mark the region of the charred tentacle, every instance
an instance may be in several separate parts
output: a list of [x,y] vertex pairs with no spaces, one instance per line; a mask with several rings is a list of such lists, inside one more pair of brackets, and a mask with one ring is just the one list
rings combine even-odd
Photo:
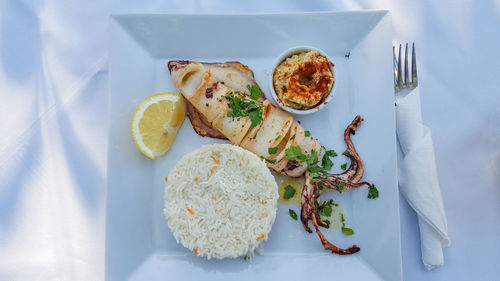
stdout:
[[346,191],[353,188],[357,188],[364,185],[369,185],[367,181],[359,182],[363,176],[364,170],[362,161],[357,153],[350,136],[355,134],[356,129],[359,127],[363,119],[358,115],[345,130],[344,135],[344,139],[349,153],[345,155],[351,159],[351,163],[349,167],[345,172],[338,174],[329,174],[325,172],[320,172],[318,177],[313,180],[309,171],[305,172],[305,182],[302,193],[302,199],[301,220],[304,228],[307,232],[312,233],[312,231],[308,225],[309,221],[311,221],[325,249],[341,255],[346,255],[358,252],[360,248],[354,245],[346,249],[342,249],[335,246],[326,239],[319,229],[319,225],[328,229],[329,224],[323,221],[319,215],[316,207],[314,201],[320,194],[319,182],[323,190],[331,190]]
[[327,240],[319,229],[319,226],[329,228],[329,223],[322,221],[318,213],[318,211],[314,203],[314,199],[318,197],[320,193],[319,189],[316,184],[311,183],[312,178],[310,177],[310,173],[308,170],[306,173],[306,181],[303,189],[302,196],[302,200],[301,219],[304,229],[310,233],[313,231],[308,227],[308,222],[311,221],[314,227],[316,232],[320,239],[325,249],[337,254],[344,255],[352,254],[357,252],[361,249],[355,245],[354,245],[346,249],[342,249],[334,245]]
[[316,232],[320,239],[325,249],[337,254],[342,255],[346,255],[353,254],[360,251],[360,249],[357,245],[353,245],[347,249],[343,249],[339,248],[328,241],[324,236],[319,229],[318,225],[320,220],[318,220],[317,222],[315,214],[312,218],[312,223],[315,228]]
[[[306,171],[305,175],[306,179],[302,192],[301,206],[301,219],[303,226],[307,232],[312,233],[312,230],[308,227],[308,222],[313,219],[313,216],[319,217],[317,208],[314,203],[314,199],[320,195],[319,189],[317,185],[311,183],[310,171]],[[328,228],[329,224],[323,223],[320,219],[318,224],[324,227]]]
[[356,130],[360,126],[363,119],[358,114],[344,132],[344,140],[346,144],[349,154],[345,155],[346,157],[350,158],[350,165],[348,169],[342,173],[338,174],[331,174],[328,176],[339,178],[337,179],[342,180],[346,183],[349,182],[354,183],[358,182],[363,176],[364,171],[363,167],[363,163],[357,152],[351,139],[351,135],[355,135]]

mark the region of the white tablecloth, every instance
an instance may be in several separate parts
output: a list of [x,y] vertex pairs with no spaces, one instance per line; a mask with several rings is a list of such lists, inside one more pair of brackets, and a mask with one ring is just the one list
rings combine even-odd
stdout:
[[110,13],[244,13],[371,9],[388,9],[392,12],[395,43],[416,41],[423,120],[431,128],[435,146],[437,164],[452,245],[444,251],[445,265],[430,272],[425,270],[421,261],[419,233],[415,214],[401,198],[401,226],[404,280],[491,280],[500,277],[500,127],[500,1],[399,1],[395,0],[363,1],[201,1],[180,0],[172,1],[43,1],[1,0],[0,8],[0,280],[104,280],[104,254],[107,111],[107,52],[108,18]]

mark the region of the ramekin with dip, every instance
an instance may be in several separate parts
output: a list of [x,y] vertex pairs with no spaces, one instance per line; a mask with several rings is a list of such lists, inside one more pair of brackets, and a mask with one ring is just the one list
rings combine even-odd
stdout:
[[325,106],[332,97],[335,86],[335,78],[334,65],[323,52],[315,48],[309,47],[298,47],[287,50],[279,57],[274,69],[271,79],[271,93],[276,102],[285,110],[297,114],[308,114],[317,111]]

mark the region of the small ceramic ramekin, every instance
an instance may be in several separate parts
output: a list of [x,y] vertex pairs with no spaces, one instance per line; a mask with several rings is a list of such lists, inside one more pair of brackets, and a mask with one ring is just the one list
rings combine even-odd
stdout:
[[303,110],[291,108],[284,105],[282,101],[278,97],[275,91],[274,87],[273,78],[276,67],[288,58],[296,54],[306,51],[316,51],[327,58],[328,62],[332,62],[332,61],[325,52],[317,48],[309,46],[298,46],[289,49],[285,51],[280,55],[278,56],[273,65],[272,69],[272,73],[269,79],[269,84],[271,95],[274,101],[284,110],[293,114],[301,115],[305,115],[313,113],[318,111],[325,107],[330,101],[333,97],[338,83],[335,67],[330,64],[329,63],[329,67],[334,77],[334,83],[330,92],[319,104],[312,108]]

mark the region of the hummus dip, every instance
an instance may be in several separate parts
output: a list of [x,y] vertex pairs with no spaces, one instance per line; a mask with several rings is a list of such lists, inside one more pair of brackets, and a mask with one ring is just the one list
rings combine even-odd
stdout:
[[303,110],[313,108],[325,99],[332,89],[335,79],[329,67],[330,63],[333,67],[333,63],[329,62],[326,57],[322,55],[317,51],[304,51],[287,58],[275,68],[273,75],[273,87],[279,99],[285,106],[296,109]]

